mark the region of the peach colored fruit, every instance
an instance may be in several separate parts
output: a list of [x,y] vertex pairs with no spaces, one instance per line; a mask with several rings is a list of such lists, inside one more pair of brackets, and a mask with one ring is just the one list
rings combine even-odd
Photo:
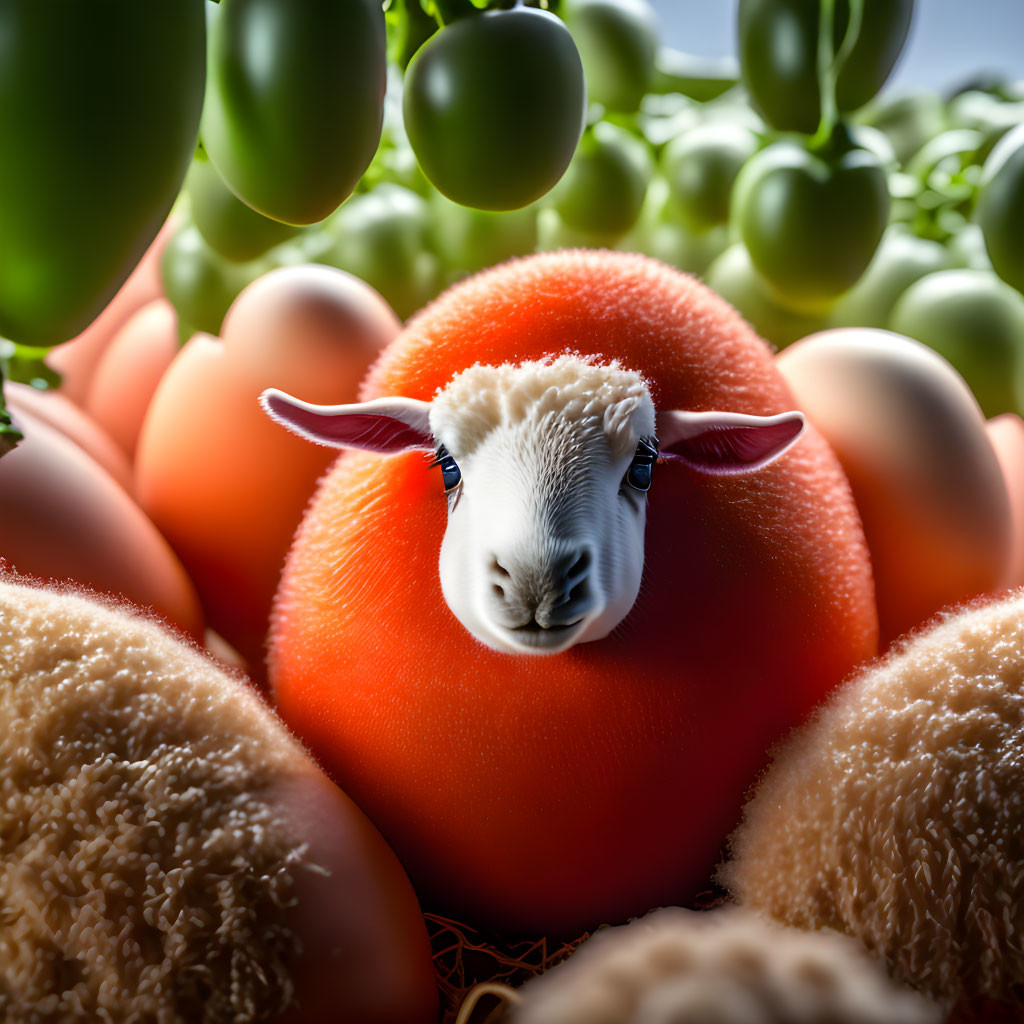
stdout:
[[138,435],[149,404],[161,378],[179,350],[176,314],[167,299],[156,299],[135,312],[113,338],[106,348],[92,377],[85,403],[86,410],[104,428],[130,459],[134,458]]
[[310,402],[335,403],[353,400],[366,368],[400,327],[398,320],[378,293],[346,273],[319,265],[278,269],[257,280],[239,295],[224,321],[223,342],[205,333],[196,335],[181,350],[161,380],[144,421],[136,454],[136,481],[139,500],[178,553],[198,588],[210,625],[244,656],[254,677],[260,676],[271,602],[292,536],[319,478],[337,453],[310,445],[270,421],[257,403],[264,388],[278,386]]
[[0,559],[17,571],[40,579],[69,580],[151,610],[192,637],[202,639],[203,619],[196,592],[178,558],[147,516],[112,477],[67,437],[34,415],[21,410],[18,417],[25,439],[0,460]]

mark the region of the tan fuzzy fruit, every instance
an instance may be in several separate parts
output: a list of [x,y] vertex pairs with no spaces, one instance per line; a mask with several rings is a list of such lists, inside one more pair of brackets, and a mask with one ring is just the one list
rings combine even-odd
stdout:
[[733,839],[733,861],[724,867],[723,881],[741,903],[803,928],[832,928],[860,939],[900,980],[949,1004],[972,1005],[986,999],[1024,1009],[1021,992],[1024,968],[1024,829],[1024,591],[952,614],[846,684],[808,725],[787,740],[746,808],[743,823]]
[[0,1019],[81,1024],[98,1021],[281,1022],[315,1024],[343,1019],[375,1024],[429,1024],[437,1014],[426,931],[414,895],[394,855],[356,807],[324,777],[248,687],[153,622],[70,592],[34,588],[0,577],[0,916]]
[[509,1015],[509,1024],[811,1024],[936,1024],[942,1017],[939,1006],[893,983],[856,942],[832,932],[811,933],[781,926],[752,913],[731,907],[703,912],[665,908],[624,926],[603,930],[587,941],[567,962],[527,983],[518,993],[522,1000]]

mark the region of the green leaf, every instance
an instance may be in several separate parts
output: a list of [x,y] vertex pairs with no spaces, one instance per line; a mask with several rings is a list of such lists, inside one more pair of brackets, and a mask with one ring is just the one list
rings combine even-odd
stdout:
[[28,384],[40,390],[47,390],[57,387],[61,380],[60,376],[42,361],[51,348],[25,345],[16,343],[4,338],[0,338],[0,380],[5,378],[16,382]]

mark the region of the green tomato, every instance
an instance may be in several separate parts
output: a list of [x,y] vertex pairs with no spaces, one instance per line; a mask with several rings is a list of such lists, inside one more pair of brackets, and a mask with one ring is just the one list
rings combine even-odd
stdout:
[[983,232],[977,223],[967,223],[946,241],[945,247],[950,259],[952,267],[979,269],[994,273],[993,267],[986,248]]
[[328,230],[335,240],[333,248],[321,257],[322,262],[349,272],[380,292],[401,319],[406,319],[434,296],[439,288],[439,262],[427,245],[430,212],[427,202],[419,195],[401,186],[382,184],[370,192],[352,197],[331,220]]
[[669,185],[659,173],[651,179],[640,216],[635,226],[615,244],[617,249],[644,253],[688,273],[703,274],[711,263],[729,245],[729,232],[725,226],[714,227],[702,232],[694,232],[684,228],[673,214],[670,204]]
[[456,204],[435,192],[431,203],[432,223],[432,237],[438,254],[446,270],[446,279],[450,281],[512,258],[533,252],[537,244],[537,208],[532,205],[519,210],[503,212],[477,210]]
[[940,97],[931,92],[918,92],[905,95],[891,101],[867,107],[856,116],[860,123],[876,128],[885,134],[891,143],[897,159],[902,164],[907,163],[921,147],[931,139],[945,131],[949,126],[945,107]]
[[209,81],[202,125],[203,146],[228,186],[240,199],[264,216],[291,224],[311,224],[326,218],[351,192],[372,159],[380,138],[386,81],[385,22],[380,0],[222,0],[211,34],[209,53]]
[[1024,293],[1024,124],[1021,124],[1002,139],[993,150],[985,164],[975,218],[983,233],[986,248],[993,267],[1000,277],[1019,291]]
[[102,3],[47,4],[34,0],[8,0],[0,5],[0,138],[0,335],[31,345],[50,346],[78,334],[100,313],[117,292],[156,235],[181,188],[195,145],[203,99],[205,26],[203,0],[106,0]]
[[649,90],[655,78],[655,62],[659,44],[657,23],[653,8],[644,0],[566,0],[561,9],[561,13],[579,48],[590,100],[601,104],[606,110],[632,113],[638,109],[642,98]]
[[889,323],[890,329],[929,345],[950,362],[966,380],[987,418],[1006,412],[1024,410],[1022,378],[1024,371],[1024,297],[987,271],[972,269],[953,269],[930,274],[909,287],[897,302]]
[[828,326],[833,327],[862,327],[887,328],[892,310],[902,293],[913,283],[931,273],[951,267],[954,261],[946,248],[938,242],[916,237],[895,225],[887,229],[867,270],[857,283],[837,301],[828,316]]
[[652,226],[641,236],[634,239],[628,245],[624,240],[615,247],[625,250],[642,252],[687,273],[698,275],[704,275],[711,264],[729,246],[729,232],[724,226],[714,227],[700,234],[690,232],[674,223],[660,223]]
[[856,282],[868,267],[887,224],[890,203],[886,174],[876,154],[857,146],[828,155],[812,153],[794,141],[779,141],[760,151],[745,164],[736,183],[733,204],[740,233],[756,268],[778,294],[782,304],[804,311],[821,310]]
[[448,198],[463,205],[490,210],[510,210],[526,206],[544,194],[560,179],[571,159],[586,123],[586,90],[579,55],[571,36],[559,18],[545,11],[520,7],[472,15],[453,23],[429,39],[417,52],[407,68],[403,98],[404,124],[424,175]]
[[645,144],[623,128],[609,122],[598,122],[585,132],[565,174],[552,194],[554,206],[565,225],[571,229],[608,239],[618,238],[634,225],[640,213],[651,172],[651,161]]
[[785,308],[778,303],[770,288],[757,272],[745,247],[740,243],[735,243],[721,253],[708,267],[704,280],[709,287],[736,308],[761,336],[776,347],[781,348],[821,329],[825,323],[823,316],[798,313]]
[[986,157],[991,149],[1006,133],[1024,121],[1024,101],[1008,102],[986,92],[970,90],[955,96],[949,103],[949,117],[953,126],[973,129],[981,133],[985,141]]
[[734,57],[710,57],[700,56],[665,47],[660,47],[655,58],[655,76],[650,88],[653,93],[680,94],[701,102],[713,100],[734,88],[739,83],[739,66]]
[[226,185],[211,161],[195,159],[187,175],[185,188],[190,202],[190,209],[195,225],[210,246],[227,259],[244,262],[255,258],[294,235],[299,229],[263,216],[237,198]]
[[186,325],[189,333],[200,330],[218,336],[225,314],[239,292],[268,269],[268,264],[258,260],[243,264],[226,260],[211,248],[194,225],[186,225],[178,230],[168,241],[161,258],[161,279],[164,292],[174,307],[180,323]]
[[758,140],[752,132],[738,125],[726,123],[707,123],[696,127],[670,141],[661,154],[660,165],[671,192],[672,210],[684,225],[693,232],[702,232],[729,220],[732,189],[739,171],[758,149]]
[[[816,0],[740,0],[738,15],[738,50],[743,81],[754,105],[774,128],[812,133],[819,124],[821,102],[818,79],[818,41],[822,4]],[[890,74],[906,40],[913,10],[913,0],[863,0],[863,14],[859,35],[839,73],[836,84],[836,100],[840,111],[854,111],[875,96]],[[837,51],[850,23],[850,0],[836,0],[833,39]]]

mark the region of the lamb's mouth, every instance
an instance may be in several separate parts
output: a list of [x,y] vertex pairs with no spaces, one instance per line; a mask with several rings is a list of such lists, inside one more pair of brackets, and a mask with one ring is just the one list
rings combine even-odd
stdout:
[[584,618],[582,617],[572,622],[564,624],[553,624],[549,626],[544,626],[535,619],[532,619],[527,623],[521,626],[512,628],[510,632],[521,633],[519,632],[534,633],[546,633],[557,635],[573,629],[583,622]]
[[586,615],[570,623],[545,626],[534,619],[518,627],[507,627],[503,630],[515,646],[539,653],[556,653],[570,646],[573,638],[580,632],[586,621]]

